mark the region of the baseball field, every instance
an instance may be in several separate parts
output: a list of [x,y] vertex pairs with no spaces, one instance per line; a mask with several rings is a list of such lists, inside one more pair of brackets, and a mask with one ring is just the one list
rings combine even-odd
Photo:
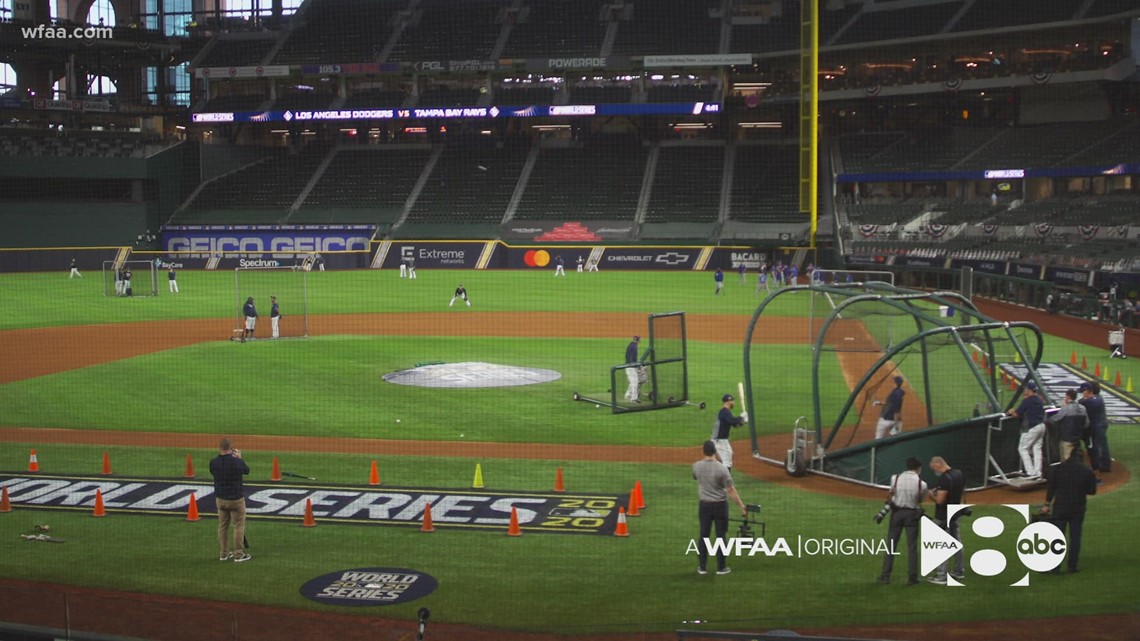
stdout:
[[[696,488],[689,467],[709,433],[722,396],[742,381],[745,329],[761,297],[729,274],[724,295],[715,296],[711,274],[606,272],[554,278],[551,271],[422,271],[412,281],[385,270],[306,273],[264,274],[256,296],[261,317],[254,342],[231,342],[242,294],[232,272],[179,272],[180,293],[146,297],[107,297],[97,272],[77,280],[60,273],[0,274],[0,443],[4,485],[41,478],[88,489],[37,504],[35,492],[13,493],[12,512],[0,514],[0,568],[6,621],[59,628],[66,593],[77,603],[97,593],[104,607],[73,613],[67,625],[111,633],[167,639],[264,638],[276,624],[302,639],[305,626],[349,623],[371,638],[410,638],[420,607],[431,608],[432,639],[588,636],[655,638],[676,629],[842,631],[884,638],[927,638],[935,630],[958,629],[954,638],[1021,637],[1018,631],[1095,631],[1096,639],[1140,639],[1140,591],[1131,572],[1139,564],[1140,490],[1128,472],[1140,453],[1137,424],[1112,425],[1109,435],[1116,466],[1089,504],[1079,575],[1033,574],[1028,586],[1010,587],[1023,573],[1013,538],[995,544],[967,531],[964,546],[1004,549],[1010,564],[999,576],[968,579],[965,587],[905,586],[905,556],[896,563],[893,585],[877,585],[882,556],[865,549],[826,551],[827,541],[876,542],[887,532],[872,521],[885,493],[833,480],[789,478],[783,469],[754,460],[743,428],[735,441],[737,486],[745,503],[761,504],[766,542],[785,541],[793,553],[769,550],[730,559],[731,575],[698,577],[691,540],[697,537]],[[248,529],[250,563],[219,563],[213,512],[188,522],[186,488],[144,508],[113,499],[130,483],[211,486],[207,465],[221,436],[232,436],[252,470],[246,484],[279,492],[281,509],[251,516]],[[690,399],[709,405],[615,415],[605,406],[571,400],[575,392],[605,396],[631,336],[646,335],[649,313],[686,312]],[[796,418],[809,412],[794,399],[812,383],[803,361],[806,308],[777,302],[753,342],[772,371],[754,372],[747,406],[758,424],[763,455],[782,459]],[[381,607],[334,605],[305,598],[301,586],[325,574],[361,568],[407,569],[435,579],[435,591]],[[382,376],[426,363],[481,363],[557,371],[556,381],[519,386],[425,388],[388,383]],[[422,504],[370,520],[341,509],[363,491],[449,502],[431,533],[421,532]],[[463,495],[556,508],[545,521],[522,509],[521,537],[509,537],[505,511],[476,524],[464,520]],[[995,516],[1013,530],[1017,514],[998,503],[1043,503],[1043,489],[1020,493],[996,490],[972,494],[976,516]],[[849,365],[826,353],[820,388],[834,390],[823,402],[836,407],[848,393]],[[1068,363],[1075,352],[1108,365],[1102,349],[1049,336],[1043,362]],[[613,537],[617,514],[639,482],[646,506],[628,520],[629,537]],[[283,336],[298,335],[303,295],[307,338],[269,339],[269,294],[280,299]],[[1113,360],[1111,378],[1140,379],[1140,364]],[[45,523],[62,545],[21,539]],[[94,487],[107,487],[106,517],[93,518]],[[458,283],[465,285],[473,305],[447,305]],[[118,620],[115,612],[135,607],[162,614]],[[316,527],[302,527],[305,498],[314,505]],[[184,606],[187,619],[172,622],[168,614]],[[238,620],[257,627],[234,634]],[[552,491],[560,472],[566,492]],[[33,448],[39,472],[28,472]],[[272,482],[275,461],[284,478]]]

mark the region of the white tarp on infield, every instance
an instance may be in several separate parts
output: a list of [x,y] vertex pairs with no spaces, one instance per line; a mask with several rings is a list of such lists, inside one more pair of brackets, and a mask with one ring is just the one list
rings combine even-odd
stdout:
[[550,382],[561,378],[561,374],[555,370],[511,366],[480,362],[465,362],[427,365],[385,374],[382,380],[396,384],[425,387],[446,388],[502,387],[529,385]]

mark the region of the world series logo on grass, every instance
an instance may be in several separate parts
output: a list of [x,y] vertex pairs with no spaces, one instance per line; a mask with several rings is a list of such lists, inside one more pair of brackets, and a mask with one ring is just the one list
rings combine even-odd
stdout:
[[[1015,549],[1019,561],[1028,571],[1019,579],[1009,585],[1016,587],[1028,587],[1030,572],[1048,572],[1060,567],[1067,550],[1067,541],[1063,532],[1056,526],[1046,521],[1031,522],[1029,505],[1021,504],[1003,504],[1002,507],[1014,510],[1027,524],[1017,533]],[[949,562],[957,552],[967,553],[962,544],[930,518],[923,516],[920,523],[920,573],[925,576],[936,570],[944,562]],[[995,548],[984,548],[969,553],[967,557],[970,571],[977,576],[994,577],[1006,571],[1008,564],[1006,554]],[[995,540],[1007,533],[1005,523],[996,516],[983,516],[974,520],[968,527],[978,538]],[[971,504],[947,504],[947,518],[951,520],[962,511],[971,508]],[[951,576],[947,576],[947,585],[957,587],[965,585]],[[967,526],[960,522],[963,529]]]

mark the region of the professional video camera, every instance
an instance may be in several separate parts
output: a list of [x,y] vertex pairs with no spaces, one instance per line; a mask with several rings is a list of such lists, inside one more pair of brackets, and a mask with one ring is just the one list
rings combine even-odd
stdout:
[[759,515],[762,509],[762,505],[758,504],[746,504],[747,514],[739,522],[738,538],[756,538],[753,526],[758,525],[760,529],[760,538],[765,537],[766,528],[766,524],[758,520]]

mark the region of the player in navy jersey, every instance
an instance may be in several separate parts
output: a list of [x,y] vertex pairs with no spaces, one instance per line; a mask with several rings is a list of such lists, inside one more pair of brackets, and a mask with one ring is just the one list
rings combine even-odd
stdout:
[[723,288],[724,282],[724,275],[722,269],[717,268],[714,275],[714,279],[716,286],[715,294],[718,295],[720,294]]
[[[640,403],[639,398],[640,377],[639,376],[639,367],[627,367],[625,370],[628,382],[628,387],[624,396],[625,400],[635,403]],[[628,365],[638,363],[639,336],[634,336],[631,341],[627,346],[625,353],[625,363]]]
[[271,318],[272,338],[279,338],[279,322],[281,318],[280,308],[276,296],[271,296]]
[[243,314],[245,318],[244,330],[243,332],[242,341],[253,338],[255,330],[258,314],[255,306],[253,297],[248,297],[243,307]]
[[469,308],[472,305],[468,297],[466,290],[462,284],[458,285],[452,298],[449,303],[449,307],[453,306],[454,302],[458,299],[463,300]]
[[734,406],[734,397],[730,394],[725,394],[722,398],[722,408],[718,413],[712,436],[718,456],[727,468],[731,469],[733,465],[733,450],[729,438],[731,429],[747,422],[748,418],[747,412],[742,412],[740,416],[733,415],[732,410]]
[[896,385],[895,389],[891,391],[883,405],[880,417],[876,426],[875,438],[880,439],[890,435],[896,435],[902,432],[902,418],[901,414],[905,392],[902,387],[905,381],[900,375],[893,378]]

